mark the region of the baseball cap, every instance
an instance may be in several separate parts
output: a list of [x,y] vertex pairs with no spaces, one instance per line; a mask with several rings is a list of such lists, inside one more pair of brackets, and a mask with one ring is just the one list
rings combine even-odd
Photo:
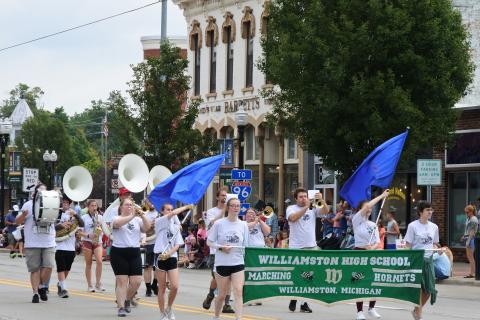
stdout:
[[119,196],[122,196],[128,193],[130,193],[132,192],[127,189],[128,188],[123,187],[119,189]]
[[15,204],[14,206],[13,204],[13,211],[19,211],[20,210],[19,206]]

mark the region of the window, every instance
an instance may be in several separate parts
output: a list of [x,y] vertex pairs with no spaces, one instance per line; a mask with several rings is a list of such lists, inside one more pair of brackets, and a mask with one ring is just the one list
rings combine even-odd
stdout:
[[216,63],[217,57],[216,48],[214,44],[214,31],[209,31],[209,36],[208,36],[210,51],[210,71],[209,92],[211,93],[215,93],[216,91]]
[[246,160],[254,160],[255,141],[254,128],[249,126],[250,127],[245,128],[245,152]]
[[199,39],[199,35],[195,33],[194,38],[194,66],[195,64],[194,71],[194,95],[199,97],[200,93],[200,56]]
[[460,172],[450,173],[449,178],[449,233],[450,245],[456,247],[463,247],[465,243],[461,243],[460,239],[464,232],[466,217],[464,210],[466,205],[475,203],[476,200],[480,194],[480,172],[476,171],[469,172]]
[[466,130],[462,131],[457,131],[454,145],[450,148],[446,150],[446,166],[458,167],[473,166],[480,164],[480,130]]
[[227,49],[226,47],[227,53],[226,51],[227,59],[227,70],[226,81],[227,79],[226,86],[226,90],[232,90],[233,88],[233,68],[234,50],[232,47],[232,32],[231,27],[227,27],[226,33],[227,37]]
[[202,35],[200,27],[200,23],[196,20],[194,20],[191,25],[191,30],[189,38],[190,44],[190,48],[193,52],[193,66],[194,72],[193,79],[194,83],[193,85],[194,95],[196,96],[200,95],[200,65],[201,61],[200,50],[202,46]]
[[288,138],[286,146],[287,146],[287,159],[297,159],[297,144],[294,138]]
[[214,17],[210,16],[207,21],[208,24],[206,28],[206,45],[209,49],[209,56],[210,54],[209,61],[210,72],[209,81],[209,93],[216,93],[216,77],[217,55],[217,51],[216,47],[218,43],[218,27],[216,24],[216,20]]
[[251,22],[247,22],[247,27],[246,25],[247,30],[246,47],[246,78],[245,87],[247,88],[252,87],[253,83],[253,38],[251,35]]

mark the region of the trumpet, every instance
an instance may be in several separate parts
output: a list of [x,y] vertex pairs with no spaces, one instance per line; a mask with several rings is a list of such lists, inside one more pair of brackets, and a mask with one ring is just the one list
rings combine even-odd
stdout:
[[321,208],[324,204],[324,200],[322,199],[314,199],[312,200],[311,200],[309,209],[311,210],[315,208]]
[[142,218],[140,217],[144,216],[146,212],[144,211],[142,207],[134,203],[134,207],[135,213],[136,216]]

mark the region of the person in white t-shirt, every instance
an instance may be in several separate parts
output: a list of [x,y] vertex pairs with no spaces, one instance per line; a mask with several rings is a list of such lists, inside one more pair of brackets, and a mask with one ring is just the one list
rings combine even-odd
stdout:
[[[432,205],[428,202],[422,200],[417,203],[417,212],[419,216],[419,219],[412,222],[408,225],[407,231],[404,239],[408,248],[419,250],[424,250],[424,261],[422,273],[421,307],[415,307],[412,313],[415,320],[421,320],[423,307],[431,296],[431,305],[433,305],[436,301],[437,292],[435,288],[435,275],[433,259],[433,248],[440,248],[439,241],[439,230],[438,226],[430,221],[433,213]],[[440,250],[438,254],[443,254]]]
[[36,228],[36,224],[33,213],[33,202],[38,192],[45,191],[47,187],[41,183],[34,188],[33,199],[26,202],[21,209],[21,214],[16,215],[16,224],[24,224],[24,233],[25,253],[27,268],[30,273],[30,279],[33,292],[32,303],[39,303],[39,300],[48,301],[47,291],[48,287],[48,282],[50,278],[52,270],[55,264],[55,229],[53,223],[47,232],[42,232]]
[[116,278],[116,300],[118,308],[118,316],[122,317],[131,312],[131,301],[135,295],[142,281],[142,262],[140,250],[141,234],[146,232],[150,227],[150,222],[144,214],[137,215],[134,202],[129,198],[125,198],[120,202],[119,211],[119,215],[113,218],[112,223],[113,230],[112,231],[113,239],[110,262]]
[[[216,221],[224,217],[225,209],[227,198],[228,188],[222,187],[217,191],[216,195],[216,199],[217,203],[216,207],[209,209],[206,213],[205,220],[205,224],[207,228],[207,239],[208,237],[208,233]],[[202,305],[204,309],[209,310],[211,306],[211,304],[215,297],[214,293],[217,288],[217,284],[215,278],[214,268],[215,262],[215,248],[209,248],[209,254],[207,266],[208,264],[211,268],[211,272],[212,278],[210,284],[209,291]],[[224,313],[234,313],[234,311],[230,304],[230,294],[227,294],[225,300],[225,304],[222,311]]]
[[208,235],[207,243],[209,247],[217,249],[215,255],[215,276],[219,290],[218,295],[215,299],[215,315],[214,319],[218,319],[226,296],[232,287],[235,300],[235,311],[236,319],[241,319],[243,311],[243,287],[245,278],[244,271],[244,247],[248,246],[249,233],[247,223],[238,218],[241,207],[240,200],[233,198],[227,202],[227,217],[218,220],[213,226]]
[[[105,291],[105,290],[101,282],[103,252],[102,239],[103,233],[101,227],[104,218],[98,213],[98,207],[97,202],[93,199],[91,199],[86,202],[87,208],[87,213],[82,216],[84,224],[83,230],[78,233],[81,235],[82,250],[85,260],[85,274],[88,286],[87,291],[92,292],[98,291],[101,292]],[[95,274],[96,278],[96,283],[94,288],[92,285],[92,272],[93,256],[95,256],[96,264]]]
[[[382,194],[370,201],[366,200],[360,202],[358,206],[359,210],[352,218],[352,224],[354,235],[355,245],[354,250],[377,250],[380,246],[380,238],[378,229],[375,222],[369,220],[373,207],[380,201],[388,197],[389,190],[385,190]],[[378,319],[382,317],[378,313],[375,308],[376,301],[370,301],[369,306],[368,313],[370,317]],[[363,301],[356,301],[357,313],[356,320],[364,320],[365,316],[363,312]]]
[[[329,212],[329,208],[323,199],[321,193],[316,193],[315,198],[321,203],[321,207],[313,207],[308,198],[308,191],[302,188],[297,188],[294,193],[294,197],[296,201],[296,205],[290,205],[286,211],[286,217],[288,221],[290,230],[289,241],[289,248],[300,249],[318,249],[316,241],[316,217],[322,217]],[[313,313],[306,301],[300,305],[300,312]],[[289,310],[293,312],[296,308],[297,300],[291,300],[289,306]]]
[[271,229],[258,215],[254,208],[249,208],[246,213],[246,220],[249,230],[249,240],[248,247],[266,247],[265,237],[267,237],[271,233]]
[[148,297],[152,296],[152,292],[157,295],[158,293],[158,288],[157,281],[153,274],[154,258],[154,248],[156,237],[154,228],[155,224],[155,219],[159,217],[159,215],[157,211],[148,199],[144,199],[144,204],[148,210],[145,215],[151,224],[151,228],[146,233],[146,237],[144,247],[146,251],[146,255],[144,273],[144,279],[146,287],[146,296]]
[[[179,273],[177,265],[178,259],[178,249],[184,242],[181,233],[181,225],[178,219],[178,214],[193,209],[192,205],[183,206],[176,209],[170,204],[164,204],[160,209],[161,216],[155,220],[155,229],[156,237],[153,251],[155,255],[154,260],[156,269],[155,273],[158,283],[159,289],[157,298],[161,316],[159,320],[166,320],[175,319],[172,308],[175,299],[179,288]],[[167,306],[165,309],[165,294],[167,286],[167,276],[169,281],[169,292]]]
[[[57,242],[55,257],[57,267],[58,281],[57,285],[58,291],[58,295],[62,298],[68,298],[68,292],[66,289],[66,278],[67,278],[76,255],[75,248],[75,243],[76,241],[75,232],[67,238]],[[59,223],[56,227],[57,231],[65,228],[69,228],[76,220],[79,228],[84,227],[83,219],[71,208],[72,201],[65,195],[63,195],[62,208],[62,212]]]

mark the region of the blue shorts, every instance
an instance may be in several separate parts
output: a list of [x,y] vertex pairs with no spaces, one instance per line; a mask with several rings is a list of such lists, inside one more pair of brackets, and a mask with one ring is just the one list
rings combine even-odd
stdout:
[[384,249],[391,250],[396,250],[396,244],[386,244],[386,248]]
[[474,251],[475,247],[474,239],[472,238],[469,243],[466,244],[466,247],[469,248],[473,251]]

